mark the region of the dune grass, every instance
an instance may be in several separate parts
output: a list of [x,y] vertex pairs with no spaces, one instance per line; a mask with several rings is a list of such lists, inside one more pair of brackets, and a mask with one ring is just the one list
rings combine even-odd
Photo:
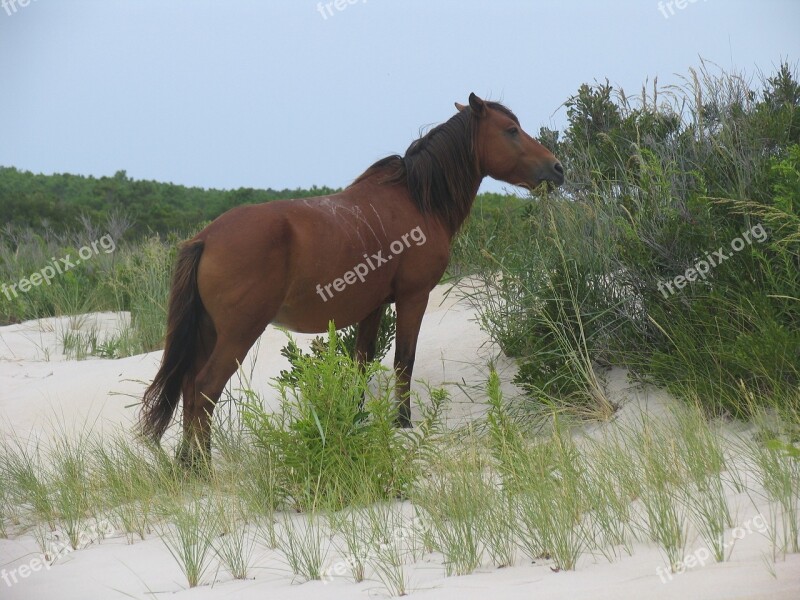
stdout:
[[798,412],[792,408],[783,407],[769,416],[762,413],[760,435],[757,441],[748,445],[747,450],[764,493],[770,502],[772,528],[770,532],[774,553],[783,555],[800,551],[800,443],[800,428],[798,428]]
[[160,535],[168,550],[180,567],[186,578],[190,588],[198,585],[210,567],[213,556],[213,542],[218,533],[219,522],[212,503],[201,499],[185,502],[177,502],[167,510],[170,522],[164,523]]
[[241,498],[234,496],[220,496],[214,499],[215,505],[214,509],[218,524],[218,538],[213,542],[212,547],[219,562],[231,575],[235,579],[247,579],[253,564],[257,537],[249,525],[246,504]]
[[301,519],[291,519],[288,515],[284,515],[280,528],[276,535],[277,547],[283,554],[287,564],[293,575],[307,581],[322,579],[330,547],[330,541],[328,537],[323,518],[314,512],[306,512]]
[[[603,372],[611,365],[625,365],[637,381],[660,385],[691,405],[699,402],[708,416],[750,417],[758,407],[798,406],[797,388],[800,383],[800,244],[800,144],[800,94],[796,66],[784,63],[755,87],[752,78],[705,63],[690,71],[681,87],[643,89],[641,95],[627,94],[607,83],[583,86],[566,103],[569,124],[565,132],[540,132],[563,164],[568,178],[558,191],[537,194],[467,224],[452,250],[459,273],[472,275],[472,299],[487,333],[521,366],[515,381],[528,392],[518,405],[524,418],[557,409],[585,418],[608,418],[614,409],[605,395]],[[726,260],[710,260],[718,249]]]
[[[583,560],[605,557],[609,562],[633,551],[633,542],[653,544],[664,552],[666,568],[677,568],[694,538],[707,547],[718,561],[731,557],[724,544],[739,525],[724,492],[737,481],[756,501],[768,503],[777,532],[769,538],[774,558],[797,551],[798,481],[797,458],[786,447],[774,448],[770,441],[798,429],[797,417],[777,431],[774,418],[732,440],[722,438],[700,409],[678,408],[668,419],[644,416],[636,423],[607,424],[589,437],[558,412],[536,433],[525,432],[500,394],[497,375],[492,372],[488,385],[491,406],[484,426],[448,432],[435,423],[428,423],[437,436],[422,441],[391,431],[403,443],[393,459],[360,447],[359,479],[338,462],[317,462],[317,477],[338,483],[315,486],[296,497],[279,490],[298,489],[296,476],[283,463],[262,461],[264,449],[248,442],[252,433],[246,428],[228,428],[211,472],[200,478],[183,472],[167,453],[122,437],[102,438],[86,433],[75,438],[62,437],[46,447],[20,440],[4,440],[1,447],[4,506],[2,528],[9,537],[32,533],[46,550],[53,531],[61,531],[75,548],[98,541],[85,535],[99,520],[108,520],[117,535],[126,535],[129,542],[160,536],[190,587],[212,583],[223,577],[246,578],[258,573],[259,563],[277,553],[289,576],[298,581],[346,577],[354,582],[375,580],[393,597],[410,593],[415,564],[438,562],[444,576],[466,575],[480,568],[516,566],[532,561],[556,571],[580,569]],[[395,486],[383,487],[365,479],[369,473],[384,479],[386,461],[402,461],[409,478],[400,497]],[[429,449],[407,460],[416,441]],[[329,370],[324,357],[307,368]],[[746,476],[740,470],[754,469],[757,478]],[[367,469],[372,459],[381,469]],[[372,443],[368,436],[357,443]]]
[[31,533],[45,553],[49,552],[57,531],[76,549],[100,540],[87,534],[102,520],[131,543],[159,536],[190,587],[257,575],[261,561],[278,558],[294,581],[324,580],[346,574],[353,582],[376,581],[393,597],[412,592],[413,573],[419,562],[439,564],[443,576],[464,576],[480,569],[536,564],[557,572],[581,569],[584,561],[602,557],[613,562],[642,542],[662,550],[666,569],[678,570],[693,539],[705,545],[717,561],[728,560],[738,523],[728,494],[746,492],[769,507],[769,541],[773,559],[797,551],[800,477],[796,444],[800,420],[793,409],[761,410],[762,418],[736,436],[723,436],[701,405],[677,405],[662,415],[603,421],[588,430],[569,411],[553,410],[533,424],[521,420],[502,394],[499,376],[492,370],[487,385],[489,409],[483,421],[452,431],[442,425],[447,393],[433,388],[419,405],[421,420],[413,430],[395,430],[390,378],[378,378],[377,385],[369,385],[369,377],[380,374],[376,365],[363,370],[338,348],[338,334],[331,330],[325,350],[301,359],[291,380],[276,381],[281,407],[270,414],[242,371],[227,400],[241,405],[241,419],[221,405],[215,416],[215,448],[209,470],[201,474],[181,470],[168,451],[122,435],[101,437],[85,431],[46,442],[11,438],[0,441],[0,532],[12,537]]
[[[7,285],[18,282],[52,263],[56,257],[76,257],[79,248],[87,246],[104,236],[113,243],[105,246],[82,264],[50,278],[47,282],[31,287],[27,292],[0,294],[0,320],[3,324],[52,316],[71,316],[69,326],[57,332],[62,350],[67,357],[80,360],[88,357],[117,358],[159,349],[163,342],[167,298],[175,249],[183,235],[153,236],[130,243],[123,239],[128,225],[120,215],[114,213],[101,225],[84,218],[77,227],[60,232],[47,228],[42,231],[5,229],[0,235],[0,281]],[[131,318],[116,332],[102,333],[95,329],[84,330],[78,321],[88,312],[128,312]]]

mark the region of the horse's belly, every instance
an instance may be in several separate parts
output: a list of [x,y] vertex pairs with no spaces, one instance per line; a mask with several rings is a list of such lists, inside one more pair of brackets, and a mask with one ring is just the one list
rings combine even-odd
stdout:
[[333,298],[327,298],[323,301],[324,288],[322,294],[313,299],[307,299],[296,304],[290,301],[282,306],[273,320],[272,324],[299,333],[323,333],[328,331],[328,325],[330,321],[334,322],[337,329],[356,324],[365,318],[379,305],[386,302],[381,301],[365,303],[359,302],[347,302],[337,301]]

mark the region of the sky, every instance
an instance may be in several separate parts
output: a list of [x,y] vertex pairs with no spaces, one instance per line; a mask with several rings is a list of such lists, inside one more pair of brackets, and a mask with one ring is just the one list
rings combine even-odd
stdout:
[[[636,94],[645,81],[677,84],[705,58],[725,70],[747,73],[757,84],[759,73],[771,74],[782,60],[797,66],[800,55],[800,0],[622,0],[616,1],[322,0],[0,0],[0,164],[38,173],[67,173],[102,176],[125,170],[129,177],[208,188],[294,188],[315,185],[346,186],[379,157],[404,151],[425,129],[451,117],[455,100],[465,104],[470,92],[503,102],[517,114],[524,129],[535,136],[541,126],[562,130],[567,122],[563,104],[584,83],[608,81]],[[509,186],[486,181],[482,190],[501,191]]]

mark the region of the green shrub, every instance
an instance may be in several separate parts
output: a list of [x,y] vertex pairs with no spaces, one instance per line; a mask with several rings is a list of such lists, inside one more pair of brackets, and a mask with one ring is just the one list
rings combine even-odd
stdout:
[[[755,406],[796,404],[800,372],[800,152],[797,135],[800,124],[800,85],[786,64],[756,93],[741,75],[712,72],[705,64],[699,71],[691,70],[684,87],[644,92],[639,103],[608,85],[584,86],[567,102],[569,126],[562,139],[558,132],[542,131],[566,169],[567,182],[556,194],[533,199],[515,218],[494,215],[503,226],[468,226],[457,243],[458,255],[482,282],[474,296],[483,327],[520,366],[516,381],[529,393],[529,407],[556,406],[605,417],[610,413],[601,378],[603,366],[622,364],[639,380],[654,382],[685,398],[700,399],[708,412],[747,415]],[[729,256],[699,276],[695,267],[721,249]],[[749,243],[737,243],[748,232]]]
[[[293,339],[289,338],[288,344],[281,349],[281,354],[290,361],[291,368],[280,372],[278,379],[284,385],[294,386],[298,384],[300,376],[299,372],[310,358],[320,359],[328,349],[330,343],[321,336],[316,336],[311,344],[311,354],[304,353]],[[374,361],[379,363],[385,356],[390,348],[395,336],[396,326],[396,314],[394,310],[384,310],[378,331]],[[351,357],[355,356],[358,327],[354,325],[337,332],[338,342],[336,346],[337,350],[341,355]]]
[[281,404],[277,411],[268,414],[256,397],[251,395],[243,410],[243,419],[248,433],[268,464],[274,469],[279,498],[296,509],[309,510],[320,508],[340,509],[355,502],[393,498],[405,491],[414,478],[415,458],[422,451],[412,438],[420,433],[407,433],[395,429],[397,409],[392,399],[392,386],[378,386],[378,391],[372,391],[368,382],[384,369],[376,362],[361,367],[351,356],[341,350],[342,340],[331,323],[327,345],[312,356],[297,356],[293,379],[277,381]]

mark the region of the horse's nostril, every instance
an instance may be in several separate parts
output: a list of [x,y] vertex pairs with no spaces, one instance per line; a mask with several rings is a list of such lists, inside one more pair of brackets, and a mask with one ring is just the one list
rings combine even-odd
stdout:
[[558,173],[563,176],[564,173],[563,168],[560,162],[556,162],[553,167],[554,170]]

